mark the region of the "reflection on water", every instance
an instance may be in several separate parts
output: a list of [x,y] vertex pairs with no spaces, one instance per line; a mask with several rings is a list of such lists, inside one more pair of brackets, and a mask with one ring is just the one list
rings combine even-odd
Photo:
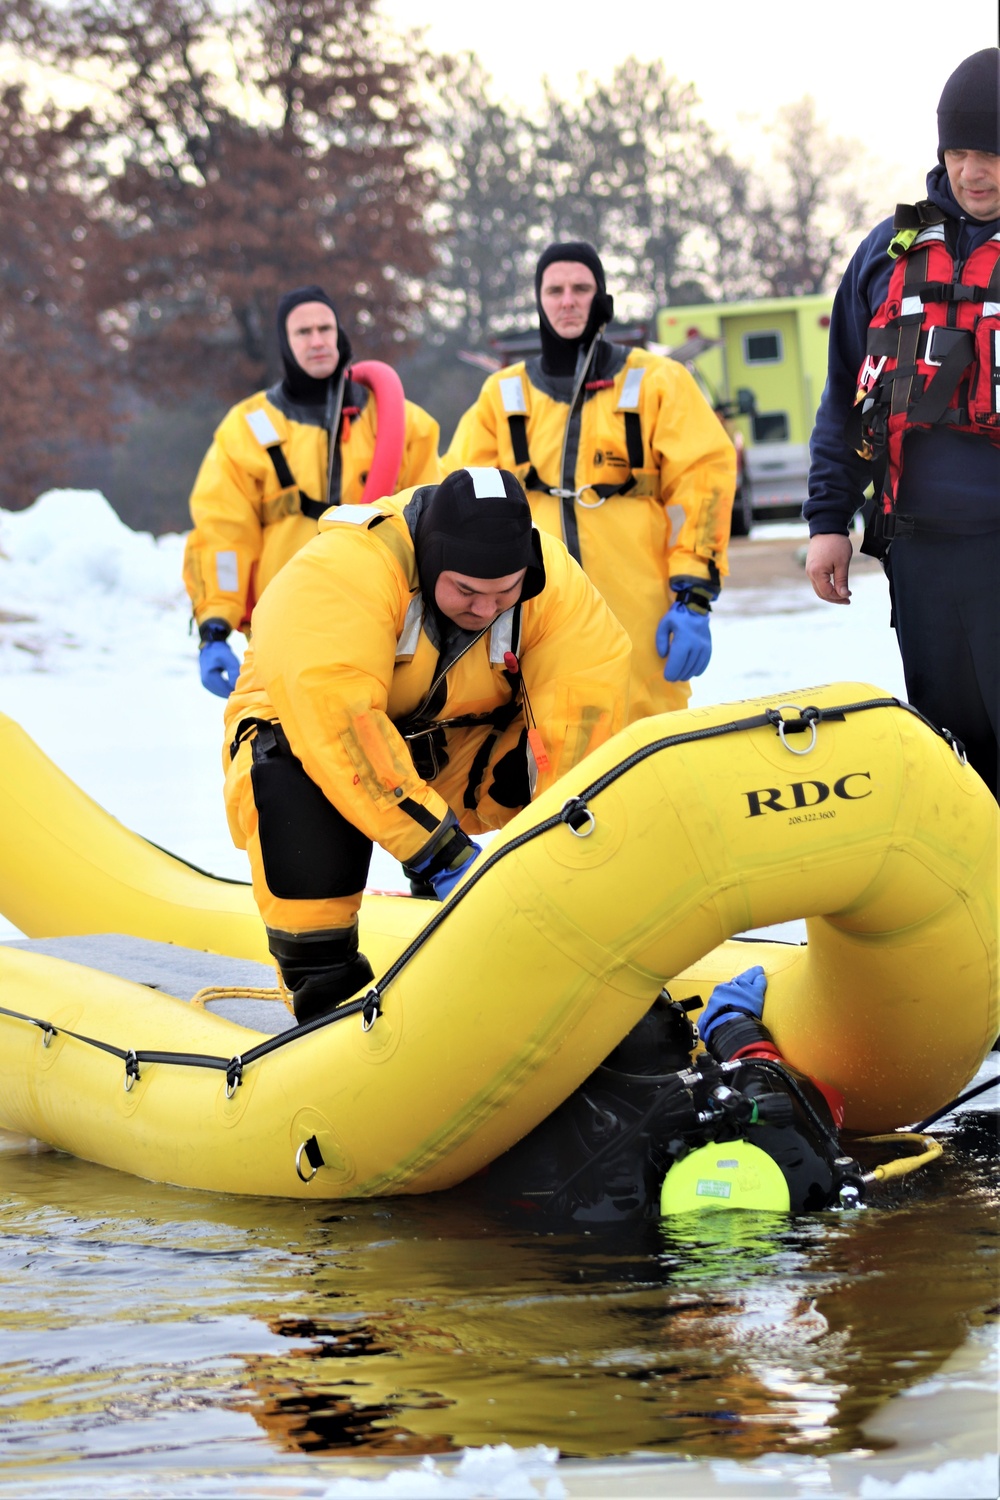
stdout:
[[421,1455],[507,1441],[517,1447],[546,1443],[583,1458],[634,1453],[750,1458],[763,1453],[827,1453],[874,1446],[861,1425],[886,1398],[926,1377],[996,1310],[995,1118],[968,1115],[960,1150],[896,1186],[884,1206],[845,1216],[712,1215],[606,1230],[558,1232],[486,1209],[473,1193],[335,1206],[218,1197],[151,1185],[56,1154],[0,1156],[0,1368],[4,1424],[0,1455],[18,1465],[183,1453],[187,1462],[273,1463],[283,1454]]

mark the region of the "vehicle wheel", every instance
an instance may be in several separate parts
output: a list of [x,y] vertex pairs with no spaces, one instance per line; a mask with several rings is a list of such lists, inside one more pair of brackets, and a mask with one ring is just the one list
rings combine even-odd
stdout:
[[749,483],[744,475],[737,490],[734,500],[731,525],[731,536],[738,537],[744,537],[749,535],[753,521],[753,512],[752,495]]

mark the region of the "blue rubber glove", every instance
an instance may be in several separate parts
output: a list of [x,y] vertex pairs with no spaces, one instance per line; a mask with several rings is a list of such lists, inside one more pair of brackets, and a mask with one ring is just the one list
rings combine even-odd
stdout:
[[482,851],[482,846],[470,839],[468,858],[455,869],[447,868],[428,877],[428,882],[433,889],[438,900],[443,901],[460,881],[468,874],[475,860]]
[[240,669],[240,664],[235,654],[225,640],[211,640],[201,647],[199,654],[199,666],[202,683],[210,692],[227,699],[235,686]]
[[715,986],[707,1004],[697,1021],[699,1036],[707,1044],[716,1026],[737,1016],[749,1017],[757,1020],[761,1018],[768,981],[764,969],[758,965],[745,971],[730,981]]
[[415,877],[430,886],[437,899],[443,901],[466,874],[475,858],[482,853],[482,847],[459,828],[454,814],[449,811],[444,823],[430,843],[430,852],[417,862],[403,863],[404,871],[411,880]]
[[666,658],[663,674],[664,679],[671,682],[686,681],[701,674],[709,664],[712,649],[708,613],[697,611],[680,602],[675,602],[657,625],[656,648],[659,655]]

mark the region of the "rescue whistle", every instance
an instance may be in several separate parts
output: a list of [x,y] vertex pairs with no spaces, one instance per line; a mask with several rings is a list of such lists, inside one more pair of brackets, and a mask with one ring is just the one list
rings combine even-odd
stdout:
[[527,730],[527,740],[533,754],[538,771],[542,774],[547,773],[552,767],[539,731],[536,726]]

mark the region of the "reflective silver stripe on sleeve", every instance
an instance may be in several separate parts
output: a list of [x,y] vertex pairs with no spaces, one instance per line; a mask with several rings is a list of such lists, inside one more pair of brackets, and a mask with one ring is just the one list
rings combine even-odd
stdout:
[[528,410],[526,402],[522,380],[520,376],[508,376],[499,381],[500,394],[504,410],[507,415],[526,415]]
[[668,539],[668,545],[674,544],[674,538],[680,534],[686,519],[686,511],[682,505],[676,503],[666,506],[666,513],[671,529]]
[[922,313],[924,306],[922,299],[918,296],[903,297],[901,302],[900,309],[901,316],[910,316]]
[[245,413],[247,423],[259,443],[265,448],[281,441],[280,437],[269,417],[262,408]]
[[415,654],[423,619],[423,603],[421,594],[417,593],[413,597],[408,606],[402,631],[398,641],[395,656],[397,661],[403,658],[411,657]]
[[944,241],[945,235],[943,223],[926,227],[918,233],[911,245],[911,249],[915,248],[930,241]]
[[502,613],[491,626],[489,641],[489,657],[491,665],[502,665],[506,653],[514,650],[513,642],[515,606]]
[[617,406],[617,410],[638,410],[640,391],[643,378],[646,372],[644,366],[630,368],[627,370],[620,397]]
[[215,553],[215,563],[217,583],[220,590],[233,593],[238,592],[238,567],[236,551],[220,551]]

